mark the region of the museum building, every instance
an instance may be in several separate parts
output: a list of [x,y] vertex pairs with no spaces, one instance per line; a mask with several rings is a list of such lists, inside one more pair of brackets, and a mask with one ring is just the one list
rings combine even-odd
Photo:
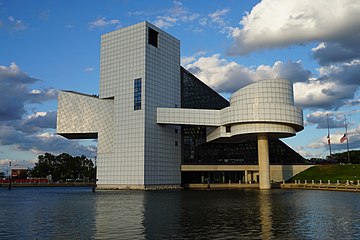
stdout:
[[293,88],[291,81],[283,79],[269,79],[245,86],[234,93],[229,102],[180,65],[180,41],[148,22],[143,22],[102,35],[101,40],[100,65],[100,88],[99,95],[91,95],[70,91],[60,91],[58,99],[57,133],[69,139],[98,139],[97,158],[97,187],[101,189],[150,189],[177,188],[194,184],[232,184],[259,183],[259,189],[271,189],[271,183],[288,179],[311,166],[306,160],[279,139],[292,136],[303,129],[303,111],[294,105]]

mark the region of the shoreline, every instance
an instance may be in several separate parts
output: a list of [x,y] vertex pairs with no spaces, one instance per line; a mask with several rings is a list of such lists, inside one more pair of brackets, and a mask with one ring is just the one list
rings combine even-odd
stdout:
[[[58,183],[48,182],[46,183],[11,183],[11,187],[93,187],[94,185],[94,183],[88,182],[64,182]],[[9,187],[9,183],[2,183],[1,185],[0,183],[0,187]]]
[[[330,183],[332,184],[325,183],[319,184],[321,183],[273,183],[270,189],[289,189],[312,190],[333,191],[356,192],[360,192],[360,185],[354,184],[344,184]],[[222,190],[245,189],[258,189],[260,185],[256,183],[250,184],[221,184],[217,183],[211,184],[209,188],[207,184],[183,184],[181,189],[188,190]],[[12,183],[10,187],[73,187],[94,187],[95,184],[90,182],[65,182],[63,183]],[[7,188],[9,187],[9,183],[1,183],[0,187]],[[100,188],[95,190],[101,190]]]

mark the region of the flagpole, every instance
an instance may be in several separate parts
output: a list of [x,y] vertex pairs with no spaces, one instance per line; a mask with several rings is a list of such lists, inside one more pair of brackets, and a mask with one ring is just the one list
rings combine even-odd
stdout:
[[329,147],[330,157],[331,159],[332,153],[331,146],[330,135],[329,120],[328,114],[329,115],[328,113],[327,115],[327,120],[328,134],[327,139],[328,137],[328,143]]
[[345,123],[345,132],[346,136],[347,148],[347,153],[348,163],[350,163],[350,159],[349,148],[349,142],[348,138],[349,139],[347,131],[347,128],[346,115],[344,115],[345,120],[344,125]]

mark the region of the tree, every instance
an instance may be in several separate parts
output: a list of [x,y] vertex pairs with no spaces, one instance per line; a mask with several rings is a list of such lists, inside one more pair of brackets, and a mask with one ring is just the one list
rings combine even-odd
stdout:
[[[331,154],[331,158],[335,160],[339,163],[348,163],[348,152],[346,151],[344,152]],[[356,164],[360,164],[360,150],[351,150],[353,151],[349,151],[350,159],[350,163]]]
[[94,165],[91,160],[87,158],[83,155],[74,157],[70,155],[65,153],[55,156],[49,153],[44,153],[46,154],[38,156],[38,161],[33,169],[30,174],[34,177],[39,177],[43,178],[51,175],[53,181],[65,181],[66,179],[70,179],[74,180],[78,179],[91,180],[95,178],[95,170]]

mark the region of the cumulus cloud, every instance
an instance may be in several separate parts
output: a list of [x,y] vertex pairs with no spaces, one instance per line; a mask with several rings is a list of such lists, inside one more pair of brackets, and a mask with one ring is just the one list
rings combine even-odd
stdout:
[[313,124],[317,125],[316,128],[319,129],[326,129],[329,127],[330,129],[337,128],[343,128],[344,126],[344,122],[343,117],[338,115],[335,115],[331,112],[327,112],[317,111],[312,113],[311,113],[306,116],[306,123],[311,125]]
[[30,115],[18,121],[12,121],[11,124],[17,131],[21,131],[24,133],[37,133],[43,131],[43,130],[54,129],[56,128],[56,123],[57,113],[55,112],[37,112],[35,113]]
[[187,56],[186,58],[186,56],[181,58],[181,65],[185,66],[192,62],[196,61],[197,58],[201,56],[203,56],[207,53],[204,51],[199,51],[195,53],[191,56]]
[[350,99],[354,96],[354,92],[357,88],[356,86],[348,85],[341,85],[336,82],[322,82],[319,80],[313,80],[306,83],[294,83],[294,91],[295,99],[296,103],[304,108],[312,108],[333,109],[337,109],[346,103],[346,99]]
[[[342,143],[340,143],[340,138],[344,136],[345,131],[336,131],[330,135],[331,146],[333,150],[337,150],[341,151],[347,149],[346,142]],[[348,129],[348,133],[349,143],[351,149],[355,149],[360,147],[360,125],[356,126],[358,127],[352,129]],[[324,136],[314,142],[309,144],[308,147],[312,149],[320,149],[327,148],[328,144],[327,134],[324,134]]]
[[193,56],[184,58],[183,62],[185,67],[208,85],[217,91],[223,93],[231,93],[251,83],[262,80],[272,78],[285,78],[295,82],[306,82],[311,75],[310,71],[303,68],[301,61],[294,62],[290,61],[284,63],[280,61],[276,62],[273,66],[265,65],[261,65],[254,69],[243,66],[235,62],[231,62],[223,58],[218,54],[207,57],[198,54],[194,54]]
[[327,65],[318,69],[319,77],[315,79],[311,79],[307,82],[294,84],[294,91],[296,98],[298,104],[304,107],[313,107],[311,108],[319,107],[325,109],[336,109],[344,105],[358,102],[353,100],[357,91],[359,90],[360,83],[358,79],[360,72],[360,60],[352,60],[354,61],[333,65]]
[[343,84],[349,85],[353,84],[356,85],[360,85],[359,79],[360,71],[360,60],[356,59],[357,60],[353,60],[350,62],[346,62],[333,65],[329,65],[319,68],[319,72],[322,77],[326,80],[336,81],[340,81],[342,85]]
[[53,100],[57,98],[57,91],[51,88],[43,90],[35,89],[30,89],[30,85],[40,81],[21,71],[15,63],[11,63],[10,67],[0,66],[0,146],[7,146],[11,149],[23,151],[30,151],[36,154],[42,154],[46,152],[50,152],[54,154],[59,154],[65,152],[74,155],[85,155],[91,157],[95,155],[96,151],[96,145],[91,145],[85,146],[79,141],[71,141],[53,133],[56,126],[56,111],[26,113],[27,104],[39,104],[49,100]]
[[120,28],[121,26],[120,21],[117,19],[112,19],[108,20],[104,17],[100,17],[96,19],[88,24],[90,29],[103,28],[110,26],[115,26],[116,28]]
[[21,119],[25,111],[25,107],[24,107],[26,103],[40,103],[45,101],[54,99],[57,97],[57,93],[54,89],[38,90],[29,90],[30,85],[40,80],[31,77],[25,73],[21,71],[19,67],[15,63],[11,63],[9,67],[4,66],[0,66],[0,121],[5,120],[12,120]]
[[281,47],[315,41],[328,42],[349,42],[348,45],[352,45],[360,39],[360,34],[358,30],[360,26],[360,20],[359,16],[360,8],[360,2],[356,0],[335,0],[331,1],[321,0],[314,1],[310,0],[296,1],[280,1],[264,0],[259,3],[245,16],[241,19],[241,28],[232,28],[231,35],[234,40],[234,44],[229,50],[229,54],[235,55],[239,55],[247,54],[255,50]]
[[290,80],[294,83],[294,94],[296,104],[304,108],[338,109],[340,107],[346,105],[355,105],[359,103],[354,98],[360,86],[358,79],[360,75],[360,60],[355,60],[340,64],[323,66],[318,69],[317,75],[304,68],[301,61],[294,62],[290,60],[286,62],[278,61],[272,65],[260,65],[256,67],[250,67],[243,66],[235,62],[224,59],[218,53],[211,56],[205,56],[196,52],[193,56],[183,58],[181,64],[205,83],[217,91],[223,93],[232,93],[248,84],[266,79],[283,78]]
[[275,62],[273,66],[264,65],[260,65],[257,69],[257,75],[261,76],[262,75],[261,79],[274,78],[284,78],[289,80],[293,82],[304,82],[308,81],[311,76],[311,71],[304,69],[301,61],[293,62],[289,60],[289,61],[285,62],[279,61]]
[[217,91],[225,93],[233,92],[238,89],[253,82],[254,80],[253,72],[249,69],[245,67],[234,62],[230,62],[222,58],[221,58],[219,54],[216,54],[209,57],[201,57],[195,61],[188,64],[185,67],[205,83]]
[[15,150],[26,151],[30,151],[37,154],[42,154],[46,152],[50,152],[54,154],[59,154],[65,152],[74,155],[79,155],[94,156],[96,152],[96,146],[92,145],[88,146],[85,146],[79,143],[79,141],[70,141],[60,136],[50,132],[29,134],[18,130],[13,126],[4,125],[0,125],[0,145],[11,146]]
[[56,128],[56,112],[37,112],[20,120],[12,121],[0,121],[0,145],[4,146],[8,146],[14,150],[26,151],[30,151],[35,154],[42,154],[46,152],[50,152],[54,154],[59,154],[65,152],[74,155],[85,155],[92,158],[96,153],[96,145],[91,145],[85,146],[80,141],[67,139],[54,133],[54,129]]
[[320,65],[327,65],[331,64],[351,61],[356,59],[360,57],[360,47],[358,43],[351,45],[346,44],[337,42],[322,42],[318,44],[318,46],[312,49],[312,54],[314,58],[318,61]]

